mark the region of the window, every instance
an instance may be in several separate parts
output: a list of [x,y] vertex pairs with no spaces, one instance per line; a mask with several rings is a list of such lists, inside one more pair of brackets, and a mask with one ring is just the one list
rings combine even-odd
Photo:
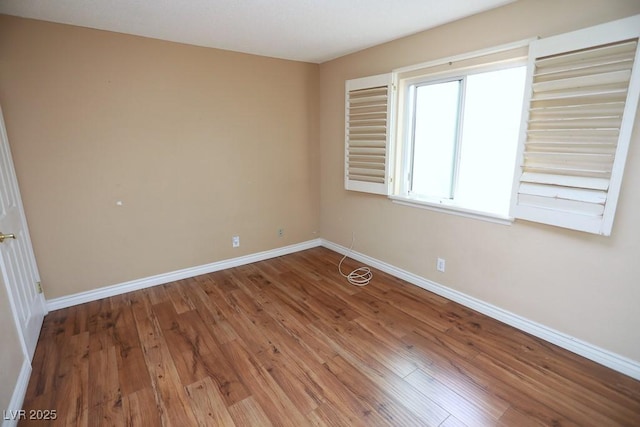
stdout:
[[447,212],[499,221],[522,219],[608,236],[611,232],[640,93],[640,67],[639,58],[640,14],[628,18],[544,39],[522,42],[397,70],[389,74],[347,81],[346,118],[345,189],[388,195],[396,202]]
[[409,127],[400,143],[405,158],[401,166],[403,173],[398,195],[419,201],[429,202],[507,217],[509,211],[526,70],[524,65],[502,69],[474,70],[473,74],[460,75],[446,79],[415,78],[405,83],[406,91],[405,120]]

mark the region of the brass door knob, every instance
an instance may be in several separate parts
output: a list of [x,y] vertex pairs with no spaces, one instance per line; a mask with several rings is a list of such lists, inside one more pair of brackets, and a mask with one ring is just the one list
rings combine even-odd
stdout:
[[0,243],[3,243],[5,239],[16,239],[16,238],[15,234],[3,234],[1,231],[0,234]]

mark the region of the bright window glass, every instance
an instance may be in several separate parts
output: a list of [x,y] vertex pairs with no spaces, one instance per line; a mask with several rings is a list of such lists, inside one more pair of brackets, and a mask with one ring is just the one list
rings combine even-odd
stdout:
[[452,81],[431,83],[416,83],[408,89],[413,92],[412,126],[413,131],[410,143],[412,152],[409,191],[410,197],[452,205],[472,210],[506,216],[508,215],[523,97],[525,76],[525,66],[466,75]]
[[449,82],[421,86],[417,86],[415,90],[415,103],[412,181],[411,192],[420,195],[442,198],[451,198],[453,194],[453,181],[456,159],[456,151],[458,136],[457,130],[458,126],[460,90],[461,81],[457,80]]

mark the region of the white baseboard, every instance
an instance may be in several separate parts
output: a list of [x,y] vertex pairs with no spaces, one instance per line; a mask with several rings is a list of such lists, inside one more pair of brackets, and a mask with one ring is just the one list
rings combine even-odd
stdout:
[[[396,267],[387,263],[357,252],[352,251],[349,256],[354,259],[439,295],[535,336],[591,360],[636,379],[640,380],[640,362],[635,361],[540,324],[488,303]],[[345,247],[321,238],[322,246],[344,255],[350,250]]]
[[125,293],[200,275],[248,264],[316,247],[321,245],[321,239],[315,239],[309,241],[248,255],[166,273],[134,280],[97,289],[52,299],[47,301],[47,310],[52,311]]
[[[32,368],[28,359],[25,355],[23,362],[8,408],[3,413],[3,420],[2,427],[10,427],[17,426],[18,422],[18,411],[22,409]],[[15,413],[15,416],[10,416]]]
[[[439,284],[366,255],[353,251],[350,257],[427,290],[461,304],[502,322],[540,338],[636,379],[640,380],[640,363],[525,318],[478,299]],[[324,239],[315,239],[306,242],[235,258],[166,273],[54,299],[46,301],[49,312],[60,309],[170,282],[285,255],[319,246],[323,246],[344,255],[349,249]],[[26,392],[28,376],[24,386]]]

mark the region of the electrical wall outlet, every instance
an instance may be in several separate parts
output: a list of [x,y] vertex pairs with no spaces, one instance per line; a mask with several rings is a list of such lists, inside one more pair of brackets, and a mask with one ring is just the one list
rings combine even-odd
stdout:
[[446,264],[445,260],[441,258],[437,258],[437,263],[436,268],[437,266],[437,271],[445,273],[445,265]]
[[279,228],[278,231],[278,236],[282,238],[284,235],[284,230],[283,228]]
[[240,237],[238,236],[233,236],[232,239],[232,246],[235,248],[240,246]]

